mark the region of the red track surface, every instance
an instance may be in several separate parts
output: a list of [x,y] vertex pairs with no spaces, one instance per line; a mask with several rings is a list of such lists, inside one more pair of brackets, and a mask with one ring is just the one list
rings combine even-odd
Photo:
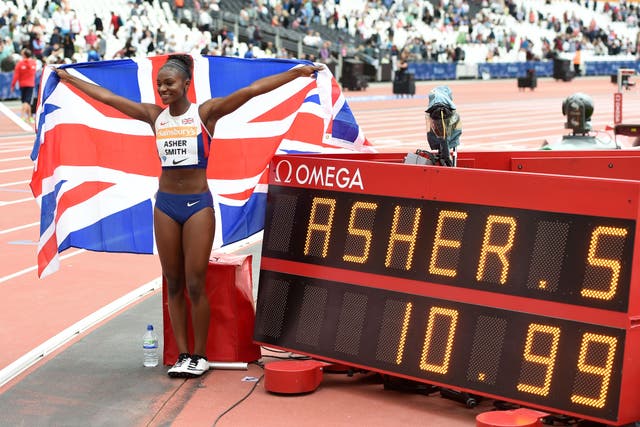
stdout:
[[[0,272],[0,372],[32,350],[103,307],[158,278],[161,269],[155,256],[96,253],[71,249],[63,253],[60,271],[43,280],[37,279],[36,256],[39,210],[28,189],[32,165],[29,157],[34,135],[23,130],[0,113]],[[617,89],[607,77],[581,78],[568,83],[541,78],[535,91],[518,91],[515,80],[433,82],[418,82],[416,97],[398,98],[392,96],[390,83],[372,85],[365,92],[344,92],[358,122],[368,138],[380,151],[413,152],[417,148],[426,148],[424,112],[428,91],[437,85],[449,84],[463,124],[461,150],[513,150],[538,148],[545,139],[553,141],[566,134],[561,106],[566,97],[577,92],[586,93],[594,99],[593,130],[601,130],[613,122],[613,94]],[[327,376],[318,392],[303,396],[281,398],[275,406],[264,390],[252,399],[252,404],[239,407],[225,416],[219,425],[280,425],[287,419],[294,425],[395,425],[418,424],[433,426],[474,425],[474,416],[486,407],[469,410],[449,400],[412,394],[388,393],[368,377],[356,379],[340,376]],[[140,424],[158,425],[173,419],[173,425],[212,425],[217,416],[243,396],[248,389],[247,383],[240,383],[235,371],[218,371],[206,375],[199,386],[187,392],[176,383],[176,392],[158,412],[153,423],[146,413],[140,417]],[[640,95],[633,90],[624,94],[624,122],[640,124]],[[0,395],[25,377],[28,371],[0,388]],[[261,375],[257,366],[243,375]],[[48,363],[46,356],[40,363]]]

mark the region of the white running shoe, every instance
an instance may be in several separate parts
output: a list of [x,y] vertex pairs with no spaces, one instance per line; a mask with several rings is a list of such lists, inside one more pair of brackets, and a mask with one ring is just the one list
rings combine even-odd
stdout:
[[181,353],[178,357],[176,363],[166,372],[170,377],[179,378],[183,378],[187,376],[185,369],[190,364],[191,360],[189,353]]
[[191,378],[200,376],[210,368],[209,363],[206,358],[201,356],[195,355],[191,355],[188,363],[183,369],[185,376]]

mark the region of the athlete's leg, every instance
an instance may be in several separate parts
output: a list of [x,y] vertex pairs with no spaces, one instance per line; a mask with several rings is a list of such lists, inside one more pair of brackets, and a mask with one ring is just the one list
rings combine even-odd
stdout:
[[179,353],[188,353],[186,302],[185,297],[184,255],[182,249],[182,226],[156,207],[154,211],[154,225],[157,247],[163,275],[167,283],[167,292],[168,310],[175,339]]
[[194,333],[194,347],[193,354],[206,356],[207,337],[210,318],[210,307],[206,292],[206,274],[213,244],[215,225],[214,213],[212,207],[206,207],[190,217],[183,226],[183,242],[186,284],[191,304],[191,310]]

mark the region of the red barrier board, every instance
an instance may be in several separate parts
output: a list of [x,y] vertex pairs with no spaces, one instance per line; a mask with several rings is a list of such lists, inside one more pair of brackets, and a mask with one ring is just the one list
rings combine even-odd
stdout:
[[503,400],[551,412],[617,425],[640,420],[637,388],[640,383],[640,291],[636,225],[640,203],[640,152],[619,150],[592,152],[459,153],[459,167],[403,165],[402,155],[330,156],[275,156],[271,166],[254,340],[259,343],[330,361]]
[[[211,314],[207,345],[207,357],[209,361],[226,362],[251,362],[257,360],[261,357],[260,347],[252,342],[252,334],[254,326],[255,316],[253,301],[251,264],[252,260],[251,255],[237,255],[219,254],[214,258],[210,260],[207,272],[206,285],[206,292],[211,308]],[[166,282],[163,281],[163,325],[164,335],[163,364],[172,366],[178,358],[178,351],[171,325],[168,311],[167,300]],[[193,330],[189,314],[188,328],[190,349],[193,345]],[[188,314],[190,312],[189,305],[187,297]]]

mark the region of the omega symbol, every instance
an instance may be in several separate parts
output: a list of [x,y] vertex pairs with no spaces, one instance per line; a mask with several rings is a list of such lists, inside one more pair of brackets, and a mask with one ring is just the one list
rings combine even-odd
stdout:
[[[279,182],[290,183],[291,181],[292,172],[293,168],[291,164],[288,160],[281,160],[276,164],[275,171],[275,182]],[[286,170],[284,177],[284,181],[281,177],[281,167],[284,163]]]

